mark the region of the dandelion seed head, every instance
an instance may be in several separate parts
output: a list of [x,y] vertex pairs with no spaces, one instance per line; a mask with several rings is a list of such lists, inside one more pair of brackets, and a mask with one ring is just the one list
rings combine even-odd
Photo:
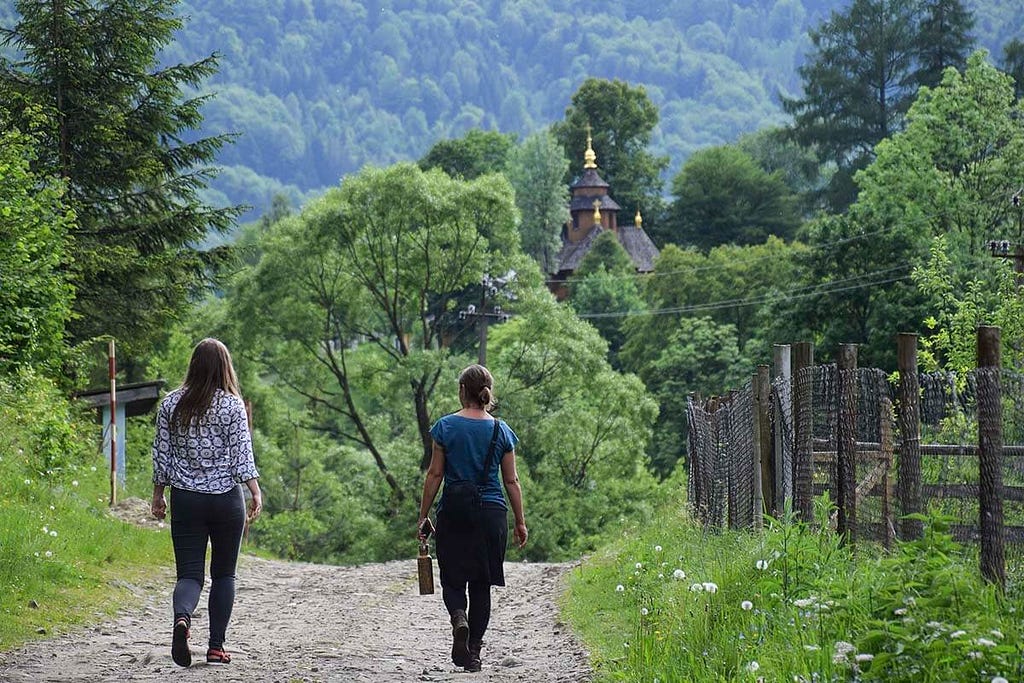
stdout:
[[642,607],[640,611],[642,616],[647,616],[649,612],[648,608],[644,607]]
[[25,485],[31,485],[31,480],[29,479],[25,479],[24,482]]
[[677,580],[685,580],[686,576],[685,572],[681,569],[677,569],[673,571],[673,578]]
[[704,589],[703,585],[700,583],[692,583],[689,589],[692,592],[702,592]]
[[641,569],[643,565],[642,564],[641,562],[637,562],[635,565],[636,570],[637,569]]
[[55,530],[50,530],[49,535],[52,537],[57,537],[58,535],[57,531]]
[[664,579],[665,577],[663,573],[659,573],[658,576],[659,579]]
[[907,614],[907,609],[905,608],[898,608],[894,610],[894,615],[898,616],[902,616]]
[[994,629],[990,631],[990,634],[999,639],[1005,638],[1002,632],[998,630]]
[[950,635],[951,638],[959,638],[965,635],[966,635],[966,631],[962,630],[953,631]]
[[704,591],[710,593],[716,593],[718,589],[717,583],[709,582],[704,582],[703,585]]
[[768,561],[764,559],[758,559],[755,565],[757,569],[762,571],[767,569],[769,565]]
[[997,645],[993,640],[985,638],[979,638],[975,641],[978,645],[986,647],[994,647]]
[[741,602],[741,608],[745,611],[749,611],[753,608],[753,604],[750,600],[745,600]]
[[746,666],[746,670],[752,673],[758,671],[760,667],[759,663],[756,661],[750,661]]
[[73,480],[72,482],[72,486],[75,487],[79,486],[79,482],[77,480]]
[[623,592],[625,589],[624,585],[620,584],[618,584],[615,589],[616,592]]
[[1008,683],[1008,681],[1005,677],[999,676],[994,676],[991,683]]
[[49,558],[53,555],[52,551],[47,550],[44,554],[45,554],[45,557]]
[[656,545],[654,548],[655,552],[662,552],[662,546],[660,545]]
[[971,659],[975,660],[983,658],[983,653],[978,651],[971,651],[966,655]]

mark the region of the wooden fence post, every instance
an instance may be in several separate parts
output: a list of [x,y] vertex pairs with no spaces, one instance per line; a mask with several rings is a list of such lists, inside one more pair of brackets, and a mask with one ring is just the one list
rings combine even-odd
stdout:
[[724,413],[727,419],[726,428],[726,448],[719,454],[726,466],[727,506],[727,529],[735,529],[740,527],[738,521],[739,517],[738,484],[736,478],[734,453],[736,452],[736,427],[734,417],[734,412],[738,390],[733,389],[728,391],[727,408]]
[[899,502],[900,526],[900,536],[904,541],[920,538],[923,532],[922,524],[919,520],[907,519],[906,515],[922,512],[922,496],[920,434],[920,391],[917,354],[917,334],[901,332],[898,336],[898,369],[899,373],[898,396],[898,413],[897,417],[900,435],[899,460],[897,478],[897,497]]
[[977,397],[979,440],[979,516],[981,536],[981,572],[985,579],[1005,589],[1005,558],[1002,495],[1002,452],[1003,446],[1000,372],[1001,368],[1000,327],[979,326],[977,333]]
[[888,550],[892,547],[895,535],[892,512],[893,488],[892,477],[893,445],[894,441],[892,423],[892,404],[890,398],[884,397],[880,401],[879,424],[881,459],[884,469],[881,483],[882,503],[883,546]]
[[838,390],[836,473],[837,498],[836,502],[838,510],[837,532],[848,542],[855,542],[857,534],[856,496],[856,447],[857,425],[857,344],[840,344],[837,360]]
[[754,447],[753,451],[754,481],[754,528],[761,528],[763,524],[763,514],[766,509],[771,511],[775,509],[776,493],[774,489],[774,462],[772,458],[770,417],[769,411],[771,386],[769,365],[759,365],[753,379],[754,401],[754,421],[753,425]]
[[814,351],[813,344],[809,342],[800,342],[793,345],[793,368],[794,404],[793,408],[794,440],[793,469],[794,510],[802,520],[809,523],[813,520],[813,391],[814,385],[812,371],[814,364]]
[[[790,393],[788,397],[779,396],[779,403],[776,407],[776,418],[773,425],[774,437],[774,489],[776,496],[773,512],[777,517],[785,510],[787,501],[792,507],[792,466],[787,473],[785,466],[785,445],[787,438],[791,448],[793,444],[792,421],[786,422],[780,418],[785,409],[791,416],[793,403],[792,384],[791,350],[789,344],[774,344],[773,349],[774,378],[782,378],[789,383]],[[782,406],[783,399],[788,399],[788,405]]]

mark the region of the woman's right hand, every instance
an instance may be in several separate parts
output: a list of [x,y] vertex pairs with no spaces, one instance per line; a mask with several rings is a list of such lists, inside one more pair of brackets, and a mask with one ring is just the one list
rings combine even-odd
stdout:
[[519,521],[515,523],[514,534],[514,538],[517,548],[522,549],[526,544],[528,537],[528,530],[525,521]]

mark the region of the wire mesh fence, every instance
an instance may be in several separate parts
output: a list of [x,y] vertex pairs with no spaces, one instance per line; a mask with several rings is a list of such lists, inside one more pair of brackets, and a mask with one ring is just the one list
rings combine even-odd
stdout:
[[[891,543],[897,536],[910,537],[920,532],[920,522],[900,518],[917,511],[948,518],[954,537],[963,542],[979,542],[983,535],[982,520],[992,521],[992,510],[982,511],[986,487],[998,505],[1007,563],[1020,569],[1024,561],[1024,373],[983,367],[966,374],[904,372],[891,374],[876,368],[859,368],[841,368],[835,363],[795,369],[793,376],[779,374],[771,380],[763,416],[770,426],[770,439],[756,439],[758,401],[751,383],[723,398],[689,401],[690,499],[696,516],[708,529],[751,527],[759,518],[760,499],[753,484],[767,468],[765,501],[773,501],[765,512],[777,515],[787,500],[798,513],[811,508],[809,497],[826,493],[839,507],[831,522],[851,539]],[[995,471],[985,472],[986,445],[999,451]],[[979,428],[993,411],[998,419],[998,444],[992,444],[992,427]]]

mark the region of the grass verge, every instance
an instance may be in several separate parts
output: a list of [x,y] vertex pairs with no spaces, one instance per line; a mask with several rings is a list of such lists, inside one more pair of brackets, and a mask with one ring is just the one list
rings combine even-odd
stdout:
[[0,383],[0,650],[10,650],[31,639],[44,637],[121,610],[135,600],[135,586],[166,580],[166,568],[174,566],[168,529],[141,529],[107,515],[108,478],[95,440],[99,437],[85,415],[78,414],[55,387],[43,380],[31,377],[12,383]]
[[[564,610],[590,650],[599,681],[693,682],[736,681],[822,681],[978,681],[989,683],[1024,680],[1024,597],[1017,583],[1004,595],[981,580],[975,553],[952,542],[940,520],[927,520],[925,538],[885,553],[865,544],[852,549],[843,546],[827,525],[797,523],[791,518],[775,521],[762,533],[729,532],[709,535],[696,526],[680,504],[664,508],[651,526],[630,530],[572,572]],[[830,510],[826,499],[818,500],[816,520],[826,520]]]

